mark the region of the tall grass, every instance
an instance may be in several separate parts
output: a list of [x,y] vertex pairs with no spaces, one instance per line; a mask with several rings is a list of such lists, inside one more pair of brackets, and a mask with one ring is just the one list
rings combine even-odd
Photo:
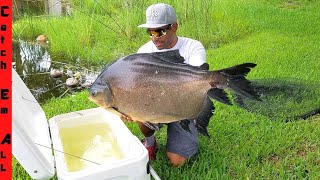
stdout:
[[[178,35],[191,37],[199,40],[204,44],[207,50],[207,60],[210,65],[210,69],[218,69],[244,62],[253,62],[259,64],[249,73],[248,78],[257,80],[272,79],[277,83],[277,79],[288,79],[306,84],[312,84],[313,89],[312,94],[300,90],[302,99],[289,100],[283,99],[278,106],[288,106],[287,111],[298,111],[294,107],[298,105],[304,106],[300,109],[319,108],[320,46],[320,2],[316,0],[297,0],[293,1],[279,0],[199,0],[183,1],[171,0],[166,2],[173,5],[177,11],[179,22]],[[303,120],[285,122],[280,118],[272,118],[261,113],[250,112],[236,106],[228,106],[214,101],[216,109],[208,128],[211,135],[210,139],[200,137],[200,146],[198,156],[186,165],[179,168],[172,168],[165,156],[166,132],[165,128],[158,132],[157,136],[160,147],[156,161],[151,163],[162,179],[320,179],[320,117],[316,116]],[[45,34],[49,37],[51,53],[66,53],[72,61],[76,57],[93,64],[106,63],[126,54],[134,53],[137,49],[149,39],[144,30],[135,27],[145,21],[144,15],[146,7],[155,2],[150,0],[126,1],[117,0],[104,2],[92,0],[73,0],[74,6],[73,15],[65,17],[52,17],[48,18],[26,17],[15,22],[13,26],[13,37],[28,40],[34,40],[38,34]],[[87,91],[62,99],[53,99],[42,106],[48,118],[60,114],[97,106],[87,100]],[[30,179],[14,159],[14,179]],[[128,123],[129,129],[141,139],[142,135],[135,124]],[[284,81],[278,81],[279,86]],[[275,98],[284,98],[280,96]]]
[[[145,10],[147,6],[153,3],[152,1],[122,1],[106,2],[102,3],[94,0],[78,1],[74,0],[74,6],[72,15],[63,18],[57,17],[49,17],[45,18],[33,17],[28,17],[21,19],[14,23],[13,28],[13,37],[17,39],[31,40],[35,40],[39,34],[46,34],[50,42],[50,50],[54,53],[61,52],[66,53],[72,60],[76,55],[87,61],[91,62],[110,61],[125,54],[135,52],[140,45],[149,40],[144,30],[135,27],[145,21]],[[182,3],[173,1],[171,4],[176,7],[180,25],[179,32],[180,36],[189,36],[199,40],[208,48],[217,48],[223,45],[240,39],[250,33],[249,25],[247,20],[233,16],[227,16],[227,12],[228,5],[221,1],[187,1]]]

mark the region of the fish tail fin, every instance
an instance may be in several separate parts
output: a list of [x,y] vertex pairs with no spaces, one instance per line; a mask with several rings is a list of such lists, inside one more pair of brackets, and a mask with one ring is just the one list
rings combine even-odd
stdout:
[[[245,63],[217,71],[213,71],[213,82],[210,83],[212,87],[213,88],[208,91],[208,96],[221,102],[227,104],[231,105],[231,102],[227,95],[223,90],[224,89],[228,89],[241,96],[242,96],[254,99],[259,100],[259,98],[253,87],[251,86],[251,82],[245,78],[245,77],[256,64],[252,63]],[[217,75],[220,77],[216,78],[216,76]]]

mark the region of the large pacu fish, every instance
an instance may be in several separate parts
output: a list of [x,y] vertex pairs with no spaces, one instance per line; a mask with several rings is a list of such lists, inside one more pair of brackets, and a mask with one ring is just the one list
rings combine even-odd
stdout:
[[[202,67],[196,67],[183,63],[185,60],[180,55],[178,50],[164,52],[144,53],[132,54],[119,59],[104,69],[90,88],[90,99],[100,106],[107,109],[111,108],[135,121],[153,124],[160,123],[168,123],[176,121],[187,122],[194,122],[199,132],[208,136],[207,126],[212,115],[214,108],[212,103],[208,97],[212,98],[227,104],[231,103],[224,89],[229,89],[241,96],[255,98],[256,95],[249,82],[245,77],[250,70],[257,65],[249,62],[221,70],[213,71],[204,70]],[[180,124],[187,130],[184,122]]]

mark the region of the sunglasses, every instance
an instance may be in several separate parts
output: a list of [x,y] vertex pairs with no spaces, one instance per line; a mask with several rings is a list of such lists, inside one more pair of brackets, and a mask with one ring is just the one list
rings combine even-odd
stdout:
[[166,35],[168,30],[172,27],[173,24],[169,24],[166,28],[161,29],[151,30],[147,29],[146,31],[149,35],[151,37],[153,36],[158,38],[162,37]]

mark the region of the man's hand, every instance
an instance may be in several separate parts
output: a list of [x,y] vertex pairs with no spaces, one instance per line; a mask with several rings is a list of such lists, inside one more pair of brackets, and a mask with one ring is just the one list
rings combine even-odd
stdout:
[[132,122],[133,121],[132,118],[123,114],[121,114],[120,117],[121,120],[125,122]]

